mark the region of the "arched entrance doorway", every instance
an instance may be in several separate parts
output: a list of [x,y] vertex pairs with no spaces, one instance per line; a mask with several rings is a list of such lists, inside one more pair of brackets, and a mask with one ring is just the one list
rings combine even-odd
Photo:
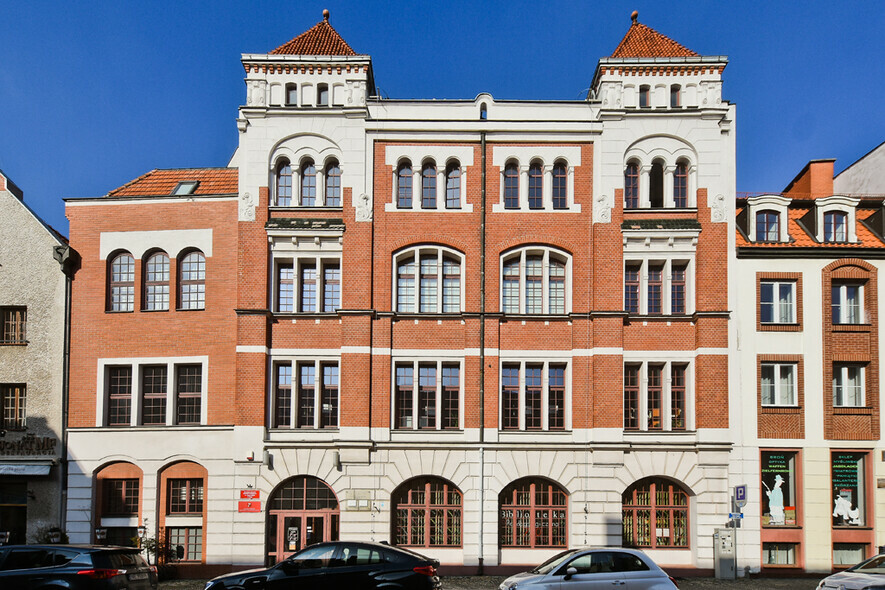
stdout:
[[293,553],[307,546],[324,541],[337,541],[339,534],[339,504],[333,491],[323,480],[310,476],[295,476],[285,481],[274,490],[268,502],[266,538],[266,561],[268,566],[277,563]]

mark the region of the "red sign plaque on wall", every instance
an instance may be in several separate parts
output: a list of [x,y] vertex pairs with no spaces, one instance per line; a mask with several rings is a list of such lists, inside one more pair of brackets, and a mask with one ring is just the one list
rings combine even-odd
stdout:
[[261,502],[259,501],[248,500],[244,501],[242,500],[238,502],[238,513],[257,513],[261,511]]
[[260,498],[260,491],[256,489],[241,489],[240,492],[240,498],[248,500],[256,500]]

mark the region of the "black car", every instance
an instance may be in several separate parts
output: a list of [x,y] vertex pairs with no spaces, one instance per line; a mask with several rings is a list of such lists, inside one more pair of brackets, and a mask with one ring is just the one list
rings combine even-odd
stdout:
[[22,590],[56,589],[63,588],[71,590],[156,590],[158,582],[156,568],[148,565],[138,548],[128,547],[77,545],[14,545],[0,547],[0,588]]
[[438,561],[408,550],[379,543],[338,541],[311,545],[270,568],[244,571],[215,578],[207,583],[205,590],[240,589],[273,589],[341,588],[348,590],[367,590],[381,588],[392,590],[430,590],[442,588],[437,573]]

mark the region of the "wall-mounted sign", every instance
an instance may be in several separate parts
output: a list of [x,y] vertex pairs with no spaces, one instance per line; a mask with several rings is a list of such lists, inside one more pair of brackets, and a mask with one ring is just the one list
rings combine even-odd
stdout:
[[5,456],[44,456],[49,455],[53,456],[57,454],[58,439],[54,437],[38,437],[32,434],[28,434],[17,440],[0,440],[0,455]]
[[256,500],[260,498],[260,491],[256,489],[241,489],[240,492],[240,499]]
[[238,502],[238,513],[257,513],[261,511],[261,501],[255,501],[247,500],[245,501],[242,500]]

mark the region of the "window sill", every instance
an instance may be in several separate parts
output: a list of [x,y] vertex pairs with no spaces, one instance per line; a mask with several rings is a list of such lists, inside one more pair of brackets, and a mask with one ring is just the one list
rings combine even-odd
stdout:
[[164,312],[168,312],[170,310],[167,308],[165,309],[142,309],[139,311],[146,313],[156,313],[160,312],[160,313]]
[[872,415],[874,409],[870,407],[857,407],[841,406],[837,406],[833,408],[833,415]]
[[803,412],[803,408],[799,406],[771,406],[761,405],[762,413],[775,414],[799,414]]
[[525,213],[529,214],[548,213],[558,214],[569,213],[582,213],[581,204],[577,203],[573,203],[569,206],[564,208],[544,207],[537,208],[521,207],[507,207],[500,203],[493,203],[491,213]]
[[862,332],[867,333],[872,331],[872,324],[832,324],[832,332]]
[[344,206],[312,206],[290,205],[284,206],[270,205],[268,210],[275,211],[301,211],[305,210],[316,211],[342,211]]
[[29,341],[17,341],[13,342],[0,342],[0,346],[25,346],[29,344]]
[[174,311],[181,312],[194,312],[205,311],[205,307],[200,307],[202,308],[176,308],[176,310]]
[[802,325],[798,323],[759,323],[757,326],[757,331],[764,332],[797,332],[802,331]]
[[105,310],[105,313],[110,314],[129,314],[134,313],[135,309],[131,310]]

